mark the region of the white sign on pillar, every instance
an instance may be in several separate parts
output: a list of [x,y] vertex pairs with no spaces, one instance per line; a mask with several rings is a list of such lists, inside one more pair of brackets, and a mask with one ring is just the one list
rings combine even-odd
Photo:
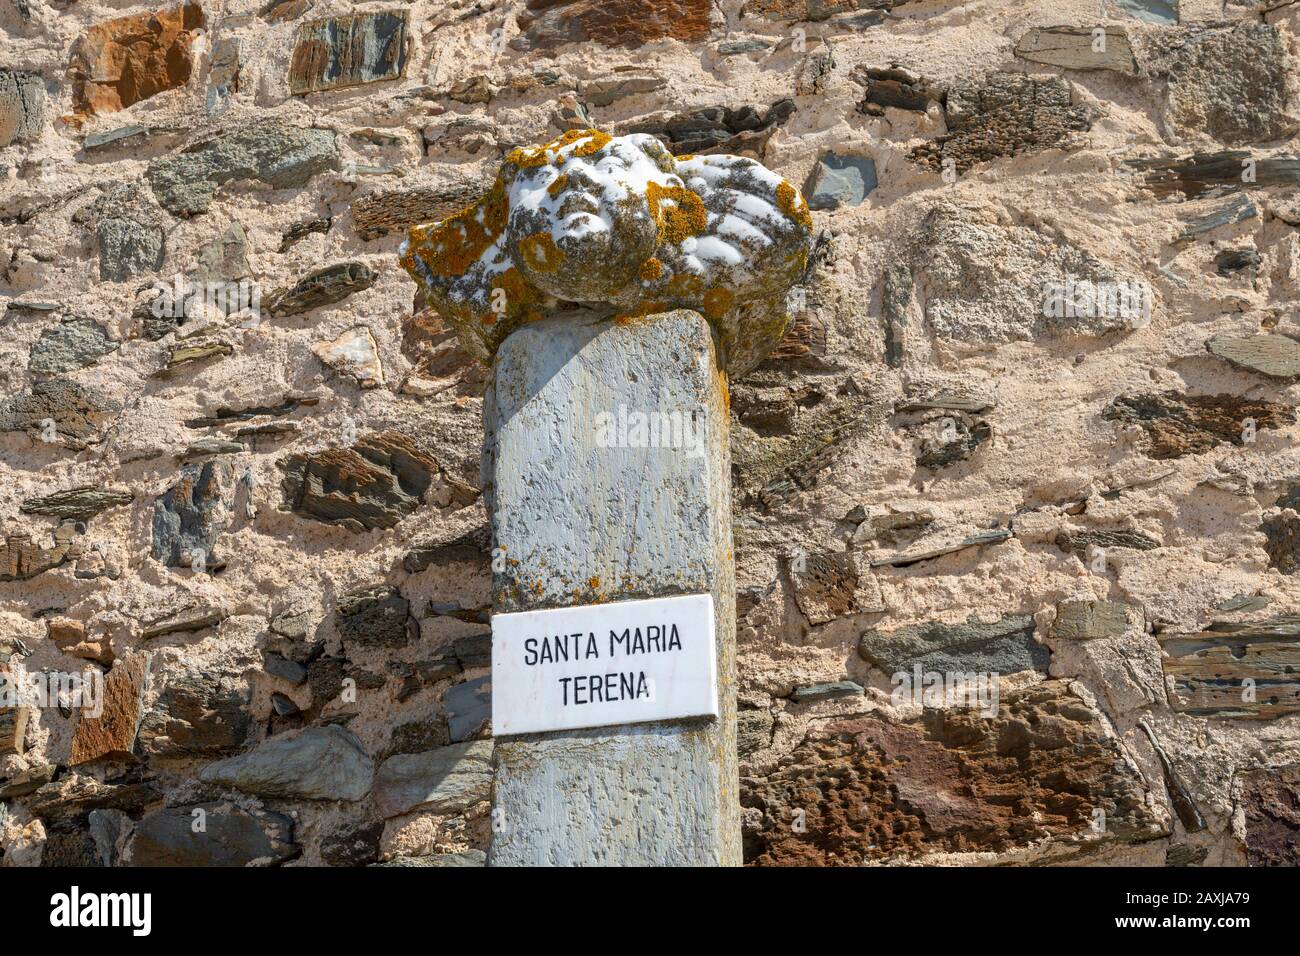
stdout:
[[492,725],[495,736],[617,725],[718,714],[713,598],[709,593],[683,596],[494,615],[492,619]]

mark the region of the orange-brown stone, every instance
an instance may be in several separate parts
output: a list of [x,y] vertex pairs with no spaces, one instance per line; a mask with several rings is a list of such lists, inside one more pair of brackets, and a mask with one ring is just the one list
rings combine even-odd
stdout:
[[69,69],[75,109],[79,114],[100,114],[118,111],[164,91],[184,86],[189,81],[194,63],[192,48],[194,32],[206,22],[199,3],[186,3],[160,11],[117,18],[91,27],[74,49]]
[[74,734],[70,764],[77,765],[106,756],[128,756],[132,751],[141,720],[142,697],[145,686],[148,655],[138,654],[120,662],[108,673],[103,682],[103,711],[97,718],[83,715]]

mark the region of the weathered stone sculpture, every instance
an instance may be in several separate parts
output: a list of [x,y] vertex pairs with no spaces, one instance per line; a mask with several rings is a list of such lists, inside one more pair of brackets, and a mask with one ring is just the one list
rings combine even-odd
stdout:
[[571,131],[548,144],[511,151],[490,191],[475,204],[439,223],[414,227],[402,251],[402,263],[457,330],[463,346],[486,362],[514,328],[562,309],[565,303],[605,309],[618,320],[688,308],[702,313],[718,335],[722,367],[733,377],[754,367],[782,337],[788,322],[785,297],[804,269],[811,239],[809,208],[796,188],[752,159],[722,155],[673,157],[657,139],[645,133],[619,137],[588,129]]
[[[741,862],[735,651],[735,584],[731,514],[727,377],[757,366],[786,331],[786,295],[804,271],[812,235],[808,206],[794,187],[752,160],[731,156],[673,157],[655,137],[578,130],[542,146],[512,151],[488,195],[454,217],[412,230],[402,260],[470,352],[493,364],[484,400],[483,492],[496,552],[509,558],[493,575],[494,820],[489,865],[735,865]],[[621,614],[649,614],[647,604],[684,595],[709,596],[697,618],[681,621],[687,640],[704,658],[662,662],[660,692],[678,705],[651,710],[656,693],[638,690],[617,698],[619,709],[598,718],[576,698],[554,696],[556,683],[589,677],[525,671],[530,611],[566,609],[582,614],[621,603]],[[596,426],[599,415],[625,409],[692,422],[698,430],[692,442],[611,439]],[[651,663],[611,647],[600,665],[644,677]],[[674,693],[676,687],[705,686],[709,708]]]

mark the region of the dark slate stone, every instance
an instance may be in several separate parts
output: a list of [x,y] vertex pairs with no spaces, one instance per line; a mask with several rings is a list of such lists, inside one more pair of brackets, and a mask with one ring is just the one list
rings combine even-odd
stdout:
[[301,685],[307,681],[308,673],[307,667],[300,663],[289,660],[278,654],[265,651],[263,655],[264,669],[268,674],[282,679],[295,686]]
[[112,339],[104,328],[91,319],[77,318],[46,329],[31,347],[29,357],[29,370],[34,373],[49,374],[73,371],[93,364],[101,357],[118,349],[121,344]]
[[349,87],[371,82],[398,78],[403,74],[409,42],[407,32],[407,13],[404,9],[364,13],[303,23],[299,29],[289,69],[289,89],[295,95]]
[[968,425],[961,417],[951,417],[950,420],[954,434],[951,439],[924,443],[916,459],[919,466],[936,470],[968,458],[978,446],[990,440],[992,436],[992,429],[988,422],[979,419]]
[[809,703],[821,701],[864,696],[864,688],[856,682],[846,680],[834,682],[822,683],[797,687],[791,695],[791,699],[798,703]]
[[353,645],[395,647],[403,646],[419,638],[419,626],[410,613],[410,603],[395,586],[381,585],[342,596],[335,612],[335,625],[346,647]]
[[1046,673],[1051,651],[1034,640],[1035,622],[1030,615],[1014,615],[986,625],[969,620],[965,624],[951,625],[932,622],[906,627],[890,632],[871,630],[864,632],[859,643],[859,654],[865,660],[888,674],[903,672],[910,673],[918,663],[924,671],[1008,674],[1031,669]]
[[[248,811],[226,803],[211,802],[189,806],[169,807],[147,815],[136,824],[125,853],[125,865],[140,867],[218,867],[278,864],[299,855],[300,850],[293,842],[293,822],[289,817],[270,811]],[[204,830],[195,833],[196,810],[201,810]]]
[[1253,271],[1259,267],[1262,261],[1258,252],[1250,247],[1237,250],[1226,250],[1220,253],[1215,257],[1214,262],[1218,275],[1227,277],[1246,269]]
[[321,856],[326,863],[335,867],[352,867],[370,865],[378,859],[380,844],[384,829],[384,821],[380,821],[349,824],[323,837],[321,844]]
[[289,287],[277,290],[268,296],[264,306],[274,318],[303,312],[341,301],[354,293],[367,289],[376,282],[376,274],[363,262],[345,262],[327,266],[312,272]]
[[465,741],[473,737],[491,719],[491,691],[490,674],[455,685],[446,692],[443,702],[447,715],[450,735],[453,742]]
[[196,670],[168,678],[162,686],[156,702],[143,718],[137,739],[137,751],[148,757],[177,757],[214,756],[237,749],[245,742],[250,724],[248,688],[228,676]]
[[230,522],[235,489],[232,465],[223,460],[218,459],[182,466],[179,482],[155,502],[152,539],[152,552],[154,557],[169,566],[192,566],[196,552],[202,555],[204,571],[217,571],[225,567],[225,560],[216,550],[219,537]]

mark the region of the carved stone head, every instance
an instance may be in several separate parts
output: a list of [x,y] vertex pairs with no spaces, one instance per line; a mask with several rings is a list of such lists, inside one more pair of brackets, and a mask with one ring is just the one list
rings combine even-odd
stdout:
[[803,271],[812,240],[810,211],[796,188],[751,159],[722,155],[673,157],[653,135],[612,136],[593,130],[574,130],[547,144],[511,151],[489,192],[473,205],[440,223],[414,227],[402,249],[402,263],[456,330],[464,347],[486,361],[513,329],[567,303],[607,310],[619,320],[682,308],[701,312],[717,332],[723,368],[735,376],[759,363],[783,335],[789,320],[784,299]]

